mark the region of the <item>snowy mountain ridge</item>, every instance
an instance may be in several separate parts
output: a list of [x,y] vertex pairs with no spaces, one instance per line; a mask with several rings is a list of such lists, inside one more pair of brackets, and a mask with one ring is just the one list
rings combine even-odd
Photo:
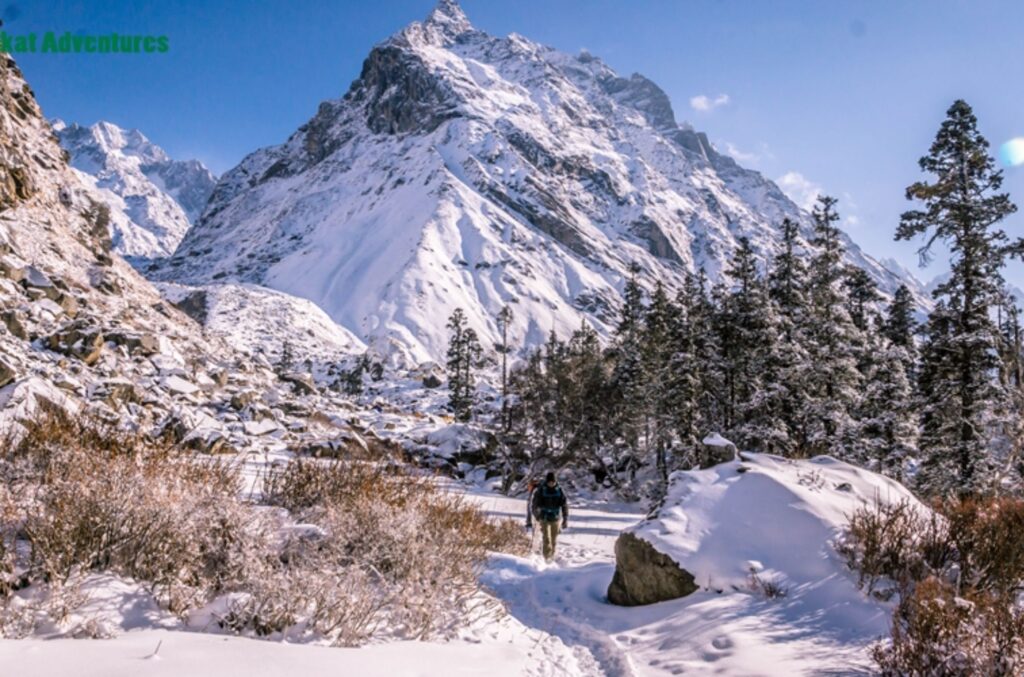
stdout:
[[[153,273],[157,279],[195,285],[221,280],[260,284],[308,299],[381,353],[396,353],[415,362],[440,358],[447,344],[446,319],[457,306],[465,309],[470,325],[490,344],[499,338],[494,316],[506,303],[515,310],[511,333],[516,345],[538,344],[553,330],[564,336],[585,321],[607,337],[630,264],[638,264],[646,287],[658,280],[677,287],[686,272],[703,267],[713,280],[722,279],[739,238],[749,237],[763,262],[777,251],[780,221],[788,217],[810,228],[809,218],[775,184],[716,151],[703,133],[677,121],[666,93],[640,74],[622,77],[590,53],[570,56],[516,35],[494,37],[474,28],[455,1],[442,0],[424,22],[416,22],[374,47],[344,98],[322,102],[315,116],[281,145],[255,151],[221,178],[202,217],[185,237],[176,253]],[[865,268],[888,294],[906,280],[871,258],[846,237],[848,262]]]
[[53,126],[61,145],[70,154],[72,167],[80,173],[83,181],[94,186],[111,209],[111,232],[115,251],[131,259],[150,259],[169,256],[201,213],[215,185],[216,177],[198,160],[179,161],[171,159],[164,150],[150,141],[138,130],[125,130],[112,123],[102,121],[87,127],[55,120]]

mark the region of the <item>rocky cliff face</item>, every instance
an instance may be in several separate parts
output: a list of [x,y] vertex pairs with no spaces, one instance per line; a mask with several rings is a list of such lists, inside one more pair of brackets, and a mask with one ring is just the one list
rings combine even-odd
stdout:
[[[299,300],[255,289],[186,290],[166,300],[112,248],[106,198],[67,164],[67,157],[13,59],[0,54],[0,439],[17,433],[22,422],[35,416],[43,403],[116,423],[125,428],[170,435],[187,447],[212,452],[324,448],[344,449],[354,431],[334,413],[353,409],[325,386],[342,352],[361,352],[363,346]],[[282,365],[283,344],[289,341],[294,364]],[[178,301],[197,321],[175,306]]]
[[111,210],[110,230],[115,251],[132,260],[146,260],[170,255],[206,205],[216,181],[212,173],[197,160],[181,161],[173,160],[159,147],[152,143],[138,130],[124,130],[109,122],[101,122],[85,127],[56,120],[53,127],[61,144],[69,153],[72,167],[83,173],[82,180],[93,185]]
[[[714,280],[722,276],[739,237],[748,236],[763,259],[776,252],[779,223],[788,216],[808,226],[808,217],[770,181],[716,152],[705,135],[676,120],[668,96],[643,76],[621,77],[594,55],[566,55],[515,34],[496,38],[474,28],[454,1],[442,0],[426,21],[414,23],[374,48],[345,97],[323,103],[314,117],[281,145],[256,151],[220,179],[206,211],[172,258],[155,273],[159,279],[191,283],[229,280],[263,284],[316,302],[335,320],[383,351],[397,352],[415,361],[439,358],[446,346],[445,320],[456,306],[465,309],[471,325],[487,340],[497,340],[496,313],[506,303],[516,311],[512,331],[517,345],[538,343],[553,329],[564,335],[586,321],[607,334],[629,266],[637,262],[647,285],[658,279],[673,287],[686,272],[703,267]],[[902,280],[847,241],[849,261],[868,270],[884,290],[893,290]]]

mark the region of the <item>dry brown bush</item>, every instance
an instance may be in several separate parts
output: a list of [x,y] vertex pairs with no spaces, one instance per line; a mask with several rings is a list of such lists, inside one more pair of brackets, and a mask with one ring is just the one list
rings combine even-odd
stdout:
[[255,514],[239,500],[239,480],[234,468],[218,462],[205,462],[164,442],[151,440],[90,419],[74,419],[59,412],[52,412],[30,424],[20,441],[0,452],[0,475],[19,496],[16,507],[5,519],[6,533],[16,532],[29,546],[28,576],[32,580],[60,586],[82,571],[109,571],[147,582],[155,594],[174,612],[183,612],[208,596],[237,585],[248,576],[245,570],[258,535]]
[[[442,491],[435,483],[390,463],[297,461],[268,473],[264,488],[264,502],[283,508],[307,526],[285,524],[292,518],[242,500],[238,472],[222,461],[179,448],[169,440],[153,440],[92,419],[74,419],[54,411],[29,424],[19,442],[0,447],[0,635],[31,634],[36,619],[66,617],[77,602],[77,585],[88,572],[106,571],[143,582],[166,607],[182,616],[205,606],[222,627],[238,632],[294,638],[322,637],[343,645],[362,643],[383,627],[408,637],[427,637],[462,623],[480,599],[477,573],[490,550],[525,552],[526,538],[515,524],[492,521],[464,498]],[[33,585],[43,606],[7,605],[15,585]],[[15,542],[26,554],[18,564],[26,580],[13,581]]]
[[1024,611],[1019,596],[1024,587],[1024,500],[1006,497],[968,497],[937,501],[933,516],[925,516],[903,504],[867,507],[851,516],[850,527],[840,546],[850,565],[860,570],[861,584],[871,588],[881,577],[896,581],[900,595],[892,624],[892,641],[875,646],[873,654],[884,675],[1014,675],[1024,673]]
[[948,500],[939,505],[948,520],[951,546],[955,549],[963,574],[967,576],[965,583],[973,587],[1011,593],[1024,587],[1024,500],[1008,497],[985,498],[967,498],[960,500]]
[[322,526],[329,533],[328,542],[339,564],[377,573],[382,594],[389,598],[389,622],[409,636],[422,637],[444,630],[466,614],[478,598],[478,575],[489,551],[526,552],[528,541],[517,526],[490,519],[461,496],[443,491],[429,478],[411,475],[399,466],[371,465],[354,461],[329,463],[299,460],[268,474],[264,487],[264,501],[287,508],[299,518]]
[[921,580],[928,570],[940,568],[948,561],[950,550],[945,544],[948,539],[947,523],[935,513],[929,515],[907,500],[894,503],[887,503],[876,500],[872,505],[861,509],[850,516],[846,534],[838,545],[838,550],[845,557],[850,568],[857,571],[859,576],[858,584],[872,592],[881,580],[888,579],[901,589],[912,581]]

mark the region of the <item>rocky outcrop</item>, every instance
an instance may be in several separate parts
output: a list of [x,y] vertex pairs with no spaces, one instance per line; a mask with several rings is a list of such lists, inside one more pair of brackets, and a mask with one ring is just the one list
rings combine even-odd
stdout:
[[363,70],[351,96],[353,100],[365,104],[367,126],[376,133],[399,134],[411,132],[430,133],[445,121],[459,114],[449,90],[441,79],[432,74],[426,64],[414,54],[398,46],[384,45],[374,49],[364,63]]
[[299,373],[285,373],[278,376],[281,380],[291,385],[297,394],[308,395],[316,394],[317,390],[316,386],[312,378],[309,374]]
[[53,351],[76,358],[88,365],[93,365],[98,361],[102,353],[105,342],[104,336],[98,327],[82,323],[74,323],[61,329],[50,336],[47,342],[48,348]]
[[207,292],[200,290],[189,294],[174,304],[177,308],[193,319],[201,324],[205,324],[207,317]]
[[0,387],[5,386],[15,380],[17,375],[13,367],[9,366],[6,361],[0,359]]
[[622,606],[639,606],[684,597],[699,589],[693,575],[681,567],[668,556],[656,550],[651,544],[629,532],[623,532],[618,538],[615,545],[616,567],[613,579],[607,591],[608,598],[611,603]]

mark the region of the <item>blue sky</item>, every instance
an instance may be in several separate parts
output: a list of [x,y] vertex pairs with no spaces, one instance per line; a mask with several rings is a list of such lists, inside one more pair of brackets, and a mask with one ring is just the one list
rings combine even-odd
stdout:
[[[994,153],[1005,140],[1024,135],[1024,2],[934,0],[915,2],[668,0],[461,0],[474,25],[493,34],[519,33],[571,53],[586,48],[623,74],[640,71],[668,92],[678,117],[707,132],[716,146],[782,184],[792,193],[817,187],[838,197],[848,232],[874,256],[894,257],[916,271],[916,245],[891,241],[900,212],[908,208],[903,189],[919,177],[916,161],[926,151],[951,101],[963,97],[973,106]],[[47,115],[87,124],[103,119],[140,130],[177,158],[197,157],[221,173],[257,147],[281,142],[315,112],[318,102],[343,95],[372,45],[430,12],[435,0],[285,1],[48,2],[0,3],[9,33],[52,30],[168,35],[171,51],[160,55],[23,55],[18,58]],[[1007,170],[1005,187],[1024,209],[1024,167]],[[1024,235],[1024,215],[1014,215],[1004,225],[1011,234]],[[1008,277],[1024,288],[1024,266],[1014,265]],[[941,261],[917,275],[924,280],[941,271]]]

